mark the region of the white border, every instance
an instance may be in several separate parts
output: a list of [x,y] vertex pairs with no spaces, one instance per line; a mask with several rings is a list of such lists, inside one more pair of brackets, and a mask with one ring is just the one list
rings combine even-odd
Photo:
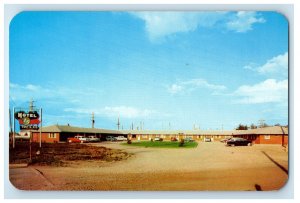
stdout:
[[[242,198],[277,199],[284,198],[288,199],[293,198],[293,186],[288,185],[278,192],[265,192],[261,193],[257,192],[39,192],[26,192],[15,189],[8,181],[7,157],[8,151],[6,143],[8,143],[8,128],[8,51],[8,23],[14,14],[22,10],[222,10],[226,9],[233,10],[276,10],[281,12],[288,16],[290,24],[290,48],[289,52],[290,58],[290,76],[289,80],[290,84],[290,131],[291,137],[299,131],[296,125],[294,134],[293,131],[293,121],[298,121],[299,116],[297,107],[292,108],[294,104],[294,95],[296,99],[299,95],[294,91],[294,87],[297,87],[296,80],[293,79],[294,74],[298,73],[297,69],[293,69],[293,61],[298,57],[294,57],[293,53],[299,53],[294,46],[298,41],[293,37],[298,35],[294,33],[293,27],[296,23],[297,16],[294,20],[293,5],[279,5],[253,4],[221,5],[215,3],[225,3],[221,1],[211,1],[206,5],[190,5],[200,2],[187,0],[183,2],[173,1],[170,3],[184,4],[182,5],[166,5],[170,2],[161,1],[163,4],[153,1],[143,1],[146,3],[156,3],[156,5],[136,5],[139,1],[130,1],[135,5],[123,4],[123,1],[111,0],[109,5],[51,5],[47,4],[41,5],[4,5],[1,9],[1,18],[5,20],[3,24],[5,28],[1,27],[0,33],[5,41],[5,52],[1,46],[1,57],[5,55],[5,60],[4,64],[5,70],[2,75],[4,76],[4,86],[0,82],[0,88],[5,93],[3,103],[0,110],[5,106],[2,112],[4,112],[4,118],[1,114],[0,121],[5,126],[3,130],[1,124],[1,131],[5,140],[0,140],[2,148],[4,150],[4,164],[1,159],[2,166],[4,166],[4,192],[4,198],[30,198],[34,199],[39,198],[57,198],[61,199],[70,198],[122,198],[126,199],[155,198],[161,198],[174,199],[183,198],[187,199],[194,198],[212,199],[235,198]],[[296,186],[297,181],[294,177],[294,154],[297,154],[292,144],[290,151],[295,153],[290,153],[290,171],[289,178],[292,179]],[[4,0],[4,3],[24,3],[24,1],[18,0],[12,0],[10,1]],[[98,3],[90,0],[84,2],[76,0],[71,3]],[[43,3],[61,3],[56,0],[49,1],[48,0]],[[296,6],[294,1],[282,1],[279,3],[292,3]],[[30,0],[25,3],[41,3],[41,2]],[[289,139],[294,143],[298,143],[295,135],[295,140]],[[231,3],[242,3],[239,1],[231,1]],[[263,1],[259,3],[270,3],[270,1]],[[100,1],[100,3],[105,3],[105,1]],[[275,0],[271,2],[276,4]],[[298,13],[295,10],[295,15]]]

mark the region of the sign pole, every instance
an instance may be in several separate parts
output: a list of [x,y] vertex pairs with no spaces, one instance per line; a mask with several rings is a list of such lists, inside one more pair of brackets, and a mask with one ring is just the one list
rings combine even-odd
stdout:
[[14,119],[15,111],[15,107],[13,107],[13,148],[15,148],[15,117]]
[[29,153],[29,163],[32,163],[32,136],[30,132],[30,140]]
[[42,108],[40,108],[40,121],[41,119],[40,124],[41,122],[40,127],[40,133],[39,146],[41,149],[41,145],[42,131]]

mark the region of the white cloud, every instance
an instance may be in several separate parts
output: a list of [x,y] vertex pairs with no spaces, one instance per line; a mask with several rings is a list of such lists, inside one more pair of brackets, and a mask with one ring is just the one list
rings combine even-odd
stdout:
[[227,88],[223,85],[217,85],[208,83],[206,80],[199,78],[197,79],[193,79],[177,83],[178,84],[173,84],[169,86],[167,86],[167,90],[172,94],[182,93],[187,92],[193,91],[201,88],[213,90],[224,90]]
[[287,103],[288,101],[288,80],[277,81],[274,79],[268,79],[252,86],[246,85],[241,86],[235,91],[233,95],[239,97],[241,98],[235,101],[238,103],[250,104],[261,103]]
[[56,87],[54,86],[48,87],[30,84],[22,85],[11,83],[9,84],[10,90],[10,96],[13,100],[15,102],[21,102],[28,101],[32,98],[35,100],[45,99],[49,99],[49,100],[46,101],[50,102],[50,99],[52,99],[56,101],[59,100],[64,100],[65,102],[69,102],[74,103],[75,101],[82,100],[82,98],[88,98],[95,95],[99,94],[99,91],[97,90],[87,88],[83,89],[78,89],[63,87]]
[[158,115],[159,113],[153,110],[145,109],[141,109],[133,107],[127,106],[113,106],[115,107],[105,106],[107,107],[99,108],[92,108],[94,109],[86,108],[67,108],[63,110],[66,112],[73,112],[81,114],[89,114],[93,112],[97,115],[112,118],[120,117],[123,118],[131,118],[129,119],[138,118],[150,118]]
[[201,12],[203,13],[197,12],[133,12],[131,14],[145,21],[145,28],[151,41],[155,41],[156,40],[175,33],[195,31],[199,26],[206,27],[210,27],[223,18],[223,17],[226,12]]
[[41,87],[37,85],[29,84],[28,84],[24,86],[18,85],[20,84],[10,83],[9,85],[11,89],[21,89],[25,91],[36,91],[41,89]]
[[140,117],[145,118],[150,116],[156,112],[148,109],[140,109],[132,107],[124,106],[118,106],[116,107],[105,107],[104,109],[100,110],[100,113],[104,113],[106,115],[110,117],[115,117],[119,115],[122,117],[127,118],[135,118]]
[[238,13],[233,17],[233,19],[226,23],[227,27],[229,30],[233,30],[237,32],[246,32],[252,30],[252,25],[256,23],[263,23],[267,21],[263,18],[258,16],[259,15],[255,12],[251,12],[241,11],[240,12],[236,12]]
[[46,96],[45,91],[41,91],[42,89],[40,86],[29,84],[23,86],[18,84],[12,83],[9,84],[10,90],[10,97],[15,101],[19,100],[20,101],[28,101],[32,98],[36,98],[36,96],[41,97],[41,96],[45,97]]
[[265,19],[261,17],[260,18],[256,12],[246,12],[241,12],[234,13],[224,12],[131,12],[132,15],[141,19],[145,22],[145,29],[147,33],[149,38],[152,42],[170,35],[177,33],[181,33],[194,31],[200,27],[206,27],[204,28],[215,27],[219,23],[223,24],[226,29],[233,30],[237,32],[244,32],[252,30],[252,25],[256,23],[264,23]]
[[255,63],[249,63],[249,64],[244,66],[243,69],[253,71],[255,71],[256,73],[257,69],[257,64]]
[[262,74],[269,75],[275,75],[279,76],[281,75],[286,77],[288,73],[288,54],[286,51],[286,53],[274,57],[266,62],[267,63],[257,68],[257,71]]
[[25,90],[26,89],[30,91],[37,91],[41,89],[40,86],[32,85],[33,84],[29,84],[25,86]]
[[206,80],[202,79],[191,79],[193,80],[186,81],[181,84],[183,84],[189,86],[189,85],[193,86],[197,88],[199,87],[200,88],[204,87],[205,88],[216,90],[222,90],[226,89],[226,87],[222,85],[216,85],[208,83]]
[[175,94],[181,92],[183,89],[183,87],[177,84],[172,84],[171,86],[167,87],[169,93],[170,92],[171,94]]

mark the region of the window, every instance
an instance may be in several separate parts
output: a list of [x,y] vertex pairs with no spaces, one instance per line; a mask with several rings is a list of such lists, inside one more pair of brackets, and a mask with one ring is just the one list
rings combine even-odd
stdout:
[[56,138],[56,133],[49,133],[49,138]]
[[266,135],[265,134],[264,139],[270,139],[270,135]]

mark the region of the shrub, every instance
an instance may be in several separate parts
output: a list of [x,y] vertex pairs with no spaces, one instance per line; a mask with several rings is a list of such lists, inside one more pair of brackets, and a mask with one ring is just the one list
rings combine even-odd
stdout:
[[184,139],[181,139],[179,143],[179,147],[183,147],[184,145]]
[[127,144],[132,144],[132,142],[133,141],[129,140],[128,139]]

